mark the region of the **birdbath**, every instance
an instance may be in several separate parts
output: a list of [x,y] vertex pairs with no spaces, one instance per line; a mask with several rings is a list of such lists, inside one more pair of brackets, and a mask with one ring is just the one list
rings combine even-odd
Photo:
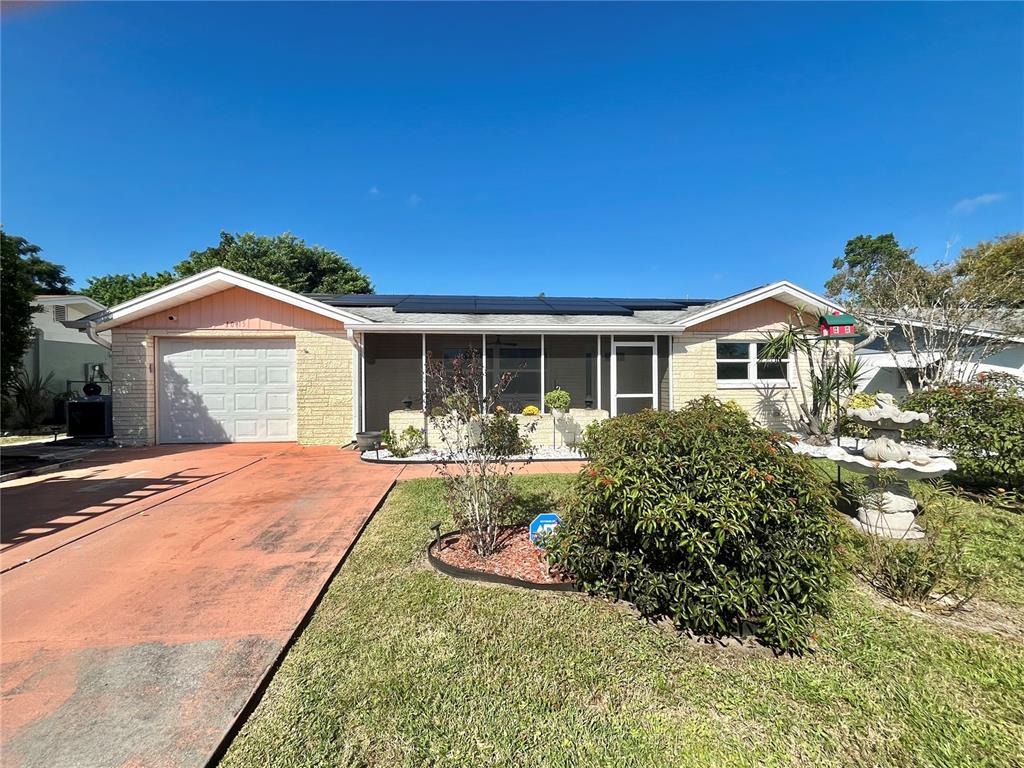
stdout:
[[918,505],[909,488],[907,480],[937,478],[957,468],[950,458],[932,456],[917,448],[902,443],[903,430],[930,422],[930,416],[926,413],[899,410],[890,394],[882,393],[876,396],[877,404],[870,408],[850,409],[846,415],[855,422],[868,428],[870,439],[859,449],[831,446],[823,451],[824,456],[845,469],[868,476],[867,483],[869,491],[861,501],[854,524],[862,530],[875,535],[906,539],[920,538],[925,534],[915,523]]

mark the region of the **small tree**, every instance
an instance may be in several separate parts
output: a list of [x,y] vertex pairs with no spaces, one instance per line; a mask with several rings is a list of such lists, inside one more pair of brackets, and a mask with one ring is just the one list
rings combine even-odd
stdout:
[[[450,360],[427,359],[427,404],[432,435],[442,445],[445,456],[439,470],[444,481],[446,502],[457,525],[468,533],[477,554],[486,557],[496,551],[501,527],[507,523],[514,495],[511,484],[511,461],[517,450],[526,450],[525,462],[530,460],[529,443],[522,439],[507,439],[509,428],[519,429],[518,422],[499,405],[502,396],[515,376],[516,372],[506,372],[490,387],[485,386],[482,362],[478,354],[472,350]],[[536,425],[532,424],[525,428],[531,432]]]

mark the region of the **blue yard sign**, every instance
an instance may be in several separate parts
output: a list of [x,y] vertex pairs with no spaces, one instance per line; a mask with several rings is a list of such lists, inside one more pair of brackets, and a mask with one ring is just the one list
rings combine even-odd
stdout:
[[538,537],[553,532],[554,530],[561,521],[558,515],[551,513],[539,514],[531,523],[529,531],[531,543],[536,545]]

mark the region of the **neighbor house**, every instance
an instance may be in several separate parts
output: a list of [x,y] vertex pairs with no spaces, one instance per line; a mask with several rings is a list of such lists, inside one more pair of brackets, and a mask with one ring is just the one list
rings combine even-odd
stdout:
[[104,309],[103,305],[83,295],[39,295],[33,299],[38,308],[32,315],[33,339],[23,358],[23,368],[31,376],[37,376],[42,380],[50,376],[47,388],[56,395],[71,390],[81,395],[81,387],[98,373],[97,365],[105,372],[109,368],[110,358],[109,348],[110,334],[105,331],[101,336],[102,342],[98,343],[76,329],[65,326],[65,322],[79,320]]
[[243,441],[297,441],[304,444],[348,444],[359,431],[424,423],[427,360],[450,358],[472,348],[482,356],[489,383],[508,370],[518,373],[504,400],[513,412],[531,404],[543,410],[543,393],[558,386],[570,393],[574,415],[584,421],[642,410],[676,408],[705,393],[738,403],[760,422],[785,429],[795,426],[798,400],[807,375],[794,361],[758,359],[759,344],[804,308],[812,316],[799,318],[813,323],[818,312],[841,309],[829,301],[784,280],[720,300],[382,295],[302,295],[217,267],[91,316],[76,324],[94,334],[110,332],[115,438],[126,444]]
[[[970,334],[964,334],[964,341],[955,359],[945,360],[941,341],[929,349],[928,338],[936,338],[937,331],[925,332],[925,323],[906,316],[900,317],[873,316],[868,319],[880,329],[880,335],[856,350],[856,358],[862,365],[862,373],[858,381],[858,390],[870,393],[884,392],[900,397],[918,388],[922,377],[919,366],[941,366],[948,375],[960,381],[971,381],[979,374],[1001,373],[1015,376],[1024,380],[1024,339],[1017,330],[1024,325],[1023,311],[1010,318],[1015,329],[984,327],[972,328]],[[912,332],[916,354],[912,353],[907,334]]]

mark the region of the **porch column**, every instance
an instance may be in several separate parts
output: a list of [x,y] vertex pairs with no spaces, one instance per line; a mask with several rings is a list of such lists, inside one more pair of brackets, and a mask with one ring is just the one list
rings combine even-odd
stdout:
[[546,413],[546,407],[544,393],[546,379],[545,376],[545,337],[542,332],[540,335],[540,392],[541,414]]

